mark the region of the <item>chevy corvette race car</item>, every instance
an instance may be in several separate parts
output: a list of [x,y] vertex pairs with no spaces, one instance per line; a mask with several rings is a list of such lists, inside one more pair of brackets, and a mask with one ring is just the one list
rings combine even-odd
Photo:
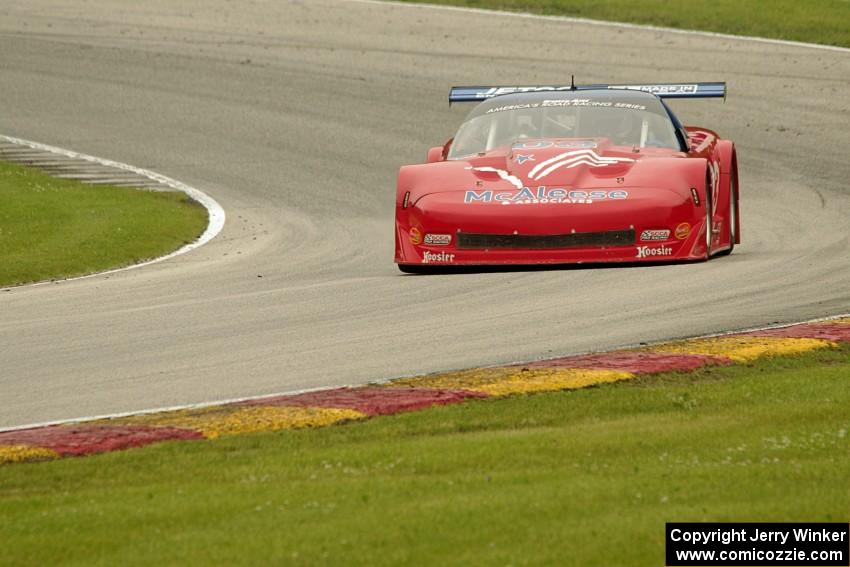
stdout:
[[447,144],[429,149],[426,164],[402,166],[398,177],[395,226],[395,261],[403,272],[420,272],[447,265],[554,264],[613,262],[656,262],[706,260],[715,255],[728,254],[740,240],[737,161],[734,144],[704,127],[683,126],[664,101],[669,98],[725,97],[725,83],[491,87],[455,87],[450,90],[449,102],[479,102]]

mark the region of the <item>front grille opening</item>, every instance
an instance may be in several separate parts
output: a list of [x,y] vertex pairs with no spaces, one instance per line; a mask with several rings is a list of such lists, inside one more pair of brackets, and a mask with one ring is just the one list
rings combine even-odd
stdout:
[[590,248],[608,246],[624,246],[635,245],[635,232],[632,228],[628,230],[563,234],[555,235],[529,235],[457,233],[456,244],[459,249],[547,249],[570,248]]

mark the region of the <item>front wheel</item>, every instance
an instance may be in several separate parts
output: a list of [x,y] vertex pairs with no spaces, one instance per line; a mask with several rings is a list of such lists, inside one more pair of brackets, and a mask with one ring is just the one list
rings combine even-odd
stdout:
[[712,203],[710,182],[707,182],[706,191],[706,199],[705,203],[706,209],[705,236],[706,255],[705,257],[706,261],[710,259],[712,255],[712,242],[713,238],[712,223]]
[[738,214],[736,198],[736,189],[737,191],[734,175],[730,181],[730,197],[728,221],[729,229],[729,236],[730,244],[729,248],[718,254],[720,255],[729,255],[733,251],[737,237],[737,220]]
[[414,264],[397,264],[398,269],[403,273],[412,274],[422,274],[428,272],[428,267]]

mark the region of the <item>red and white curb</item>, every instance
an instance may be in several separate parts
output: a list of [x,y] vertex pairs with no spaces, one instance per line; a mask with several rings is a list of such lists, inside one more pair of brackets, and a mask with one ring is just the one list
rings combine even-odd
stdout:
[[746,364],[761,358],[794,355],[822,349],[836,348],[841,343],[850,343],[850,318],[836,318],[728,334],[693,338],[607,352],[576,355],[524,363],[439,373],[398,379],[383,383],[260,397],[220,403],[24,427],[0,432],[0,463],[47,460],[70,456],[80,456],[143,446],[163,441],[212,439],[224,436],[264,431],[320,427],[379,416],[419,410],[434,406],[463,403],[479,399],[578,389],[637,378],[643,375],[671,372],[688,373],[708,366]]

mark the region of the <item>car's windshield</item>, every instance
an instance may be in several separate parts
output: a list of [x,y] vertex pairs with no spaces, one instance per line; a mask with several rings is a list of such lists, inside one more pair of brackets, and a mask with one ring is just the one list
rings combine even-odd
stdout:
[[499,96],[480,104],[468,115],[454,139],[448,155],[448,159],[457,159],[507,146],[525,139],[556,138],[605,138],[615,145],[680,149],[674,127],[666,110],[657,98],[647,93],[621,90],[538,92]]

